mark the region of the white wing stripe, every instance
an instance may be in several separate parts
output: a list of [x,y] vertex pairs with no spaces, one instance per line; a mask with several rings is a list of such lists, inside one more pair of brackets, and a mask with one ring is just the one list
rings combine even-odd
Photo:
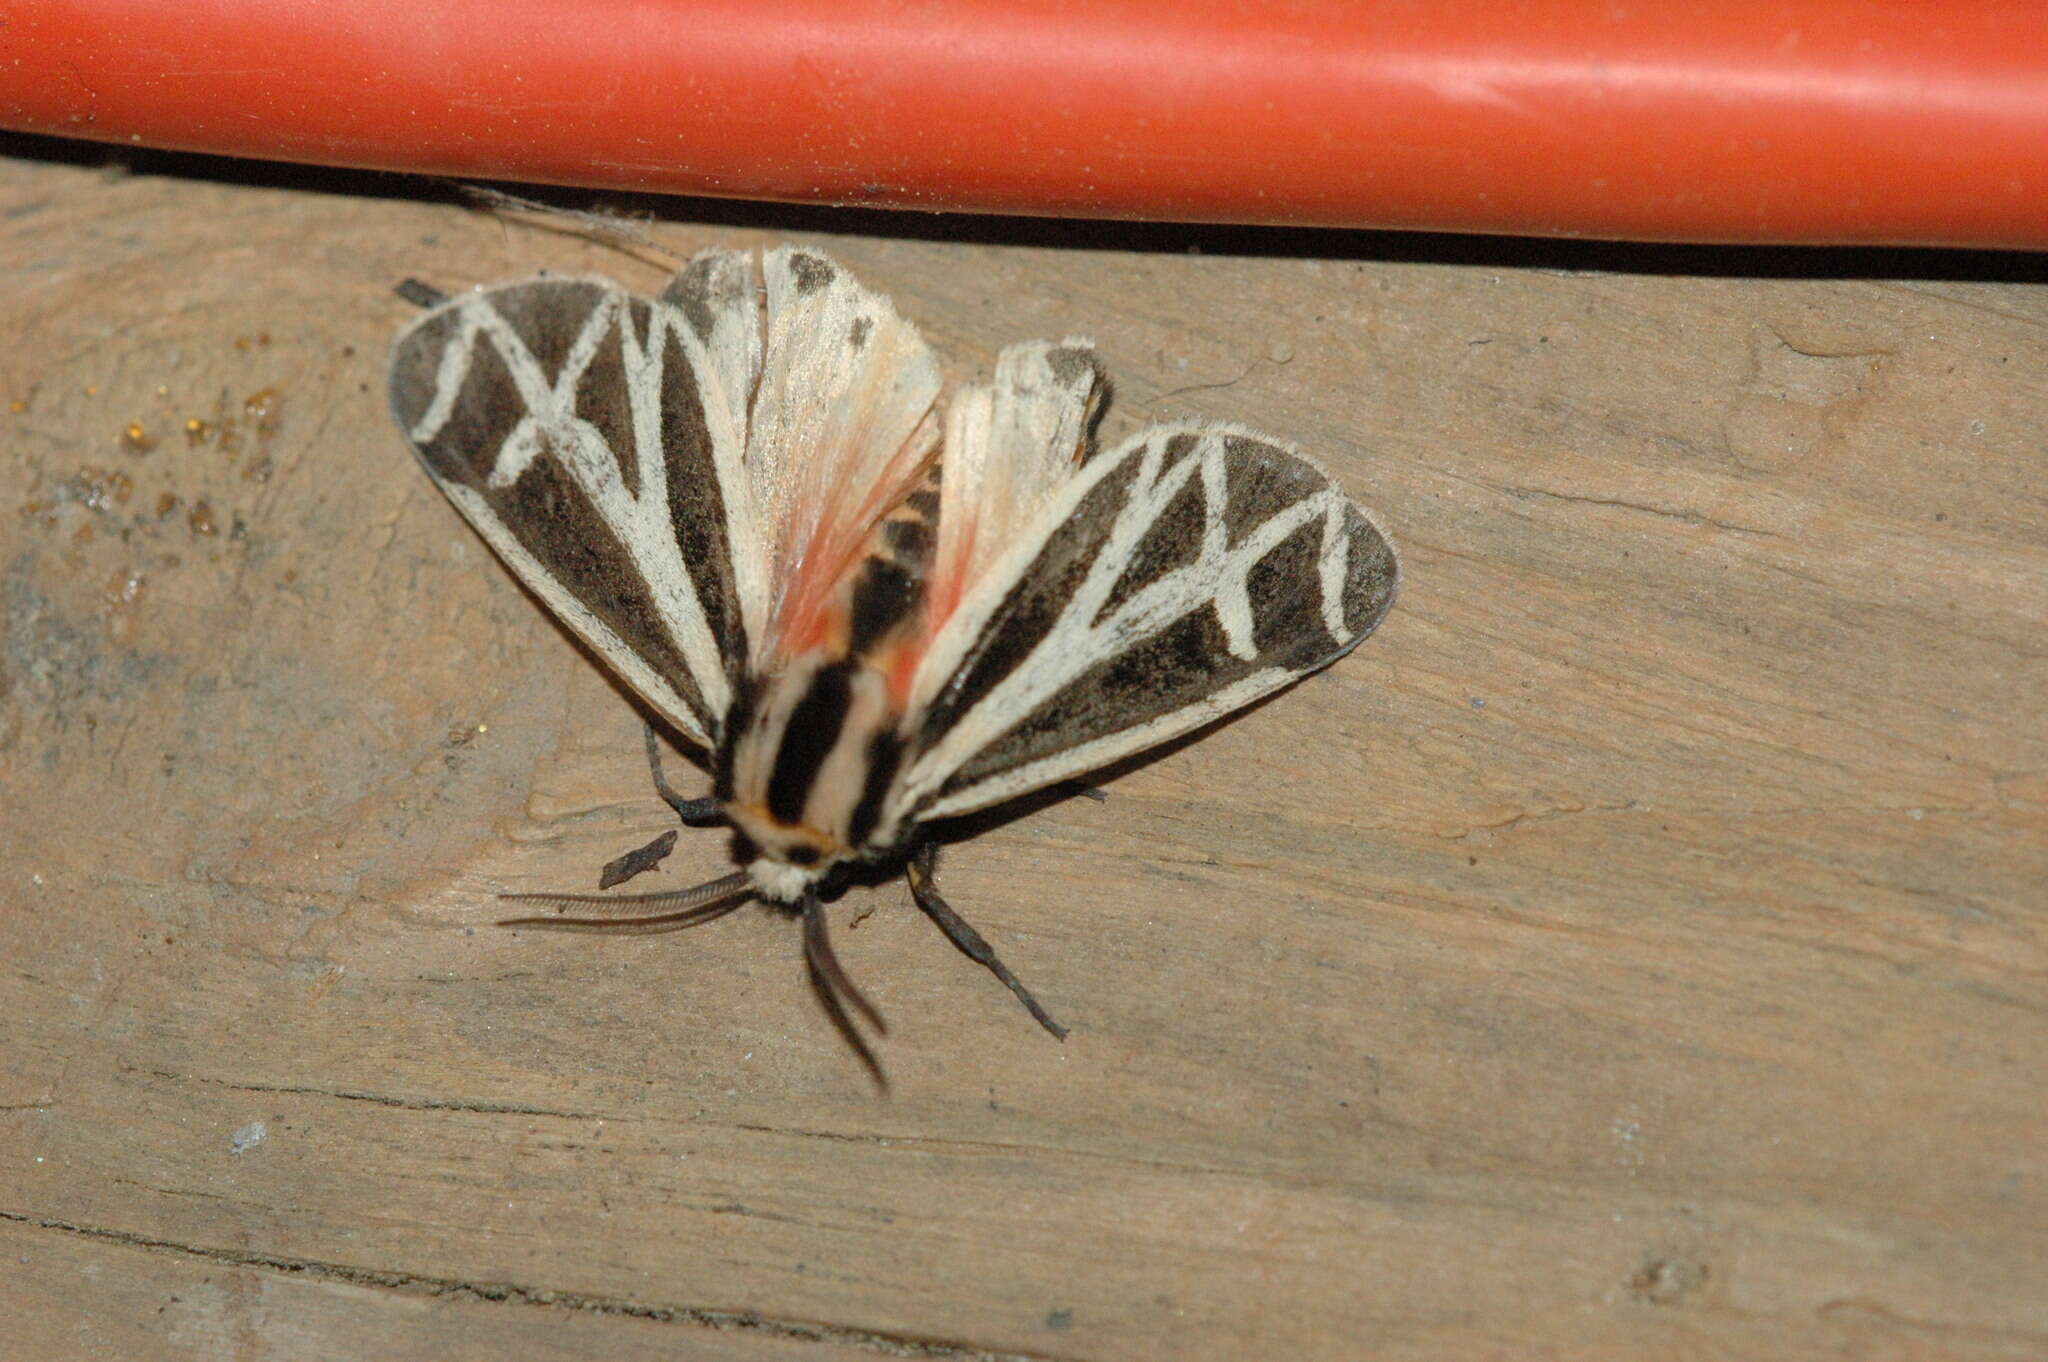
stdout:
[[[718,321],[718,352],[714,354],[680,318],[670,315],[669,320],[695,375],[723,375],[728,382],[702,381],[698,389],[721,495],[729,554],[729,564],[747,638],[758,638],[765,628],[769,594],[755,492],[746,473],[747,410],[733,404],[751,390],[755,374],[750,366],[734,378],[733,366],[754,364],[742,342],[730,337],[737,324],[722,315]],[[665,304],[655,303],[657,315],[670,311]]]
[[1273,667],[1249,674],[1232,685],[1144,723],[1059,752],[967,786],[921,810],[919,818],[937,819],[986,808],[1077,773],[1098,769],[1123,756],[1147,750],[1246,705],[1295,678],[1296,672]]
[[436,370],[433,398],[406,435],[416,447],[423,447],[435,439],[452,415],[470,367],[477,325],[466,306],[456,311],[462,325],[459,334],[443,346]]
[[1340,505],[1326,513],[1319,557],[1319,568],[1323,624],[1334,639],[1345,639],[1348,631],[1344,613],[1344,594],[1349,572],[1350,538],[1343,499],[1339,496]]
[[541,569],[515,535],[506,528],[482,496],[469,487],[448,481],[442,484],[445,493],[494,550],[558,617],[573,627],[627,683],[657,707],[686,736],[707,748],[713,741],[692,710],[670,684],[550,574]]
[[[459,305],[463,331],[444,353],[434,399],[411,434],[417,445],[431,441],[448,418],[468,372],[478,334],[488,337],[502,360],[526,412],[499,450],[488,481],[495,487],[510,486],[542,452],[553,453],[626,550],[712,714],[724,713],[731,701],[731,685],[720,662],[720,652],[682,556],[670,516],[660,410],[665,332],[675,330],[687,347],[692,339],[671,307],[652,305],[646,347],[633,336],[625,294],[609,288],[584,324],[552,385],[522,338],[485,297],[472,298]],[[618,456],[594,426],[576,415],[576,393],[609,328],[618,327],[640,480],[638,496],[627,489]]]
[[[1335,597],[1332,642],[1344,642],[1341,600],[1346,551],[1342,530],[1347,500],[1328,486],[1271,516],[1234,548],[1228,547],[1225,445],[1220,432],[1204,432],[1197,447],[1162,478],[1159,470],[1172,430],[1148,433],[1133,485],[1084,581],[1037,646],[912,767],[903,784],[910,800],[922,799],[1002,733],[1091,668],[1207,604],[1214,604],[1232,655],[1244,661],[1257,657],[1247,579],[1253,568],[1290,535],[1319,516],[1325,520],[1317,576],[1324,593],[1323,620],[1330,625]],[[1192,475],[1203,477],[1205,520],[1198,559],[1145,586],[1105,619],[1096,621],[1140,540]],[[1077,494],[1062,498],[1057,514],[1027,546],[1034,552],[1080,500]],[[1111,456],[1088,470],[1097,476],[1075,479],[1082,493],[1121,460]],[[1120,736],[1100,741],[1134,751]],[[1059,758],[1067,766],[1076,761],[1077,748]]]
[[[1221,575],[1213,584],[1215,610],[1232,656],[1251,661],[1256,655],[1252,609],[1245,573]],[[1202,469],[1205,514],[1201,558],[1196,567],[1227,557],[1228,538],[1223,512],[1227,502],[1227,482],[1221,458],[1209,458],[1206,449]],[[1154,587],[1166,586],[1164,581]]]

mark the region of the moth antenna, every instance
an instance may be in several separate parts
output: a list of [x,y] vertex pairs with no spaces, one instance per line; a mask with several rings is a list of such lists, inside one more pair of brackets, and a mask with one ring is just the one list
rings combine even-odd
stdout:
[[[639,262],[660,264],[672,269],[683,263],[683,258],[654,239],[643,220],[602,206],[591,209],[571,208],[469,182],[451,179],[443,180],[465,198],[472,209],[497,216],[500,220],[547,232],[581,238]],[[650,262],[642,252],[658,257]]]
[[[636,895],[609,896],[557,893],[499,894],[500,901],[596,907],[608,910],[604,915],[573,917],[518,917],[499,920],[497,925],[511,927],[536,927],[545,929],[644,932],[679,930],[717,919],[739,908],[755,890],[745,870],[688,889]],[[659,910],[630,916],[618,915],[621,909]]]
[[841,998],[848,1000],[879,1034],[886,1034],[886,1024],[878,1010],[866,999],[843,971],[829,943],[822,907],[814,891],[805,895],[802,910],[805,953],[813,986],[834,1025],[853,1048],[879,1087],[888,1088],[888,1081],[875,1054],[850,1017]]

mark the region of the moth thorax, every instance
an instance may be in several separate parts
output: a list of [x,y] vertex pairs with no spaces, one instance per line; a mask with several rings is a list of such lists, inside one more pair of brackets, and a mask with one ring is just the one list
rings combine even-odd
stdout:
[[[794,897],[837,861],[859,858],[869,847],[900,748],[896,733],[898,718],[883,671],[856,656],[830,660],[814,653],[757,682],[757,698],[745,727],[734,735],[726,813],[762,855],[749,869],[765,896]],[[769,870],[763,861],[801,874],[803,879]]]

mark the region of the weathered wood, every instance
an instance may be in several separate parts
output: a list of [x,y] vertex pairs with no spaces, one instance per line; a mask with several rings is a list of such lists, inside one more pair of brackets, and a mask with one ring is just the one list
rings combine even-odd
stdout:
[[[447,289],[551,267],[657,287],[661,269],[569,235],[373,193],[80,168],[37,146],[0,168],[1,411],[0,706],[0,1309],[37,1357],[981,1357],[2025,1357],[2048,1351],[2048,1026],[2042,1017],[2048,887],[2048,293],[2027,261],[1901,256],[1895,280],[1825,276],[1833,257],[1604,251],[1614,274],[1546,268],[1594,255],[1513,243],[1447,246],[1358,236],[845,219],[734,209],[653,229],[673,250],[812,238],[899,301],[963,378],[1027,335],[1093,334],[1120,386],[1107,436],[1170,413],[1237,418],[1308,448],[1382,515],[1406,555],[1406,593],[1381,635],[1327,674],[1108,783],[1109,801],[1043,802],[948,853],[943,888],[1074,1034],[1057,1045],[887,883],[837,906],[841,958],[892,1020],[880,1098],[807,994],[793,926],[754,910],[685,937],[596,939],[495,931],[494,891],[585,887],[603,862],[673,823],[646,783],[637,711],[512,582],[416,469],[384,415],[381,368],[408,274]],[[730,868],[721,833],[696,831],[634,889],[679,886]]]

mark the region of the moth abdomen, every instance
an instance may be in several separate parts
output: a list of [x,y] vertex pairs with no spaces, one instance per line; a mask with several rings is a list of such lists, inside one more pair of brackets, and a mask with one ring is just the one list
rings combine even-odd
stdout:
[[886,837],[878,848],[875,839],[886,805],[887,797],[895,782],[904,755],[904,740],[897,732],[883,731],[874,734],[869,743],[867,774],[862,793],[849,818],[848,839],[850,845],[865,854],[888,850],[898,838]]
[[877,557],[866,560],[851,587],[848,615],[849,650],[862,655],[882,650],[896,631],[909,621],[919,605],[918,580],[911,571],[895,562]]

